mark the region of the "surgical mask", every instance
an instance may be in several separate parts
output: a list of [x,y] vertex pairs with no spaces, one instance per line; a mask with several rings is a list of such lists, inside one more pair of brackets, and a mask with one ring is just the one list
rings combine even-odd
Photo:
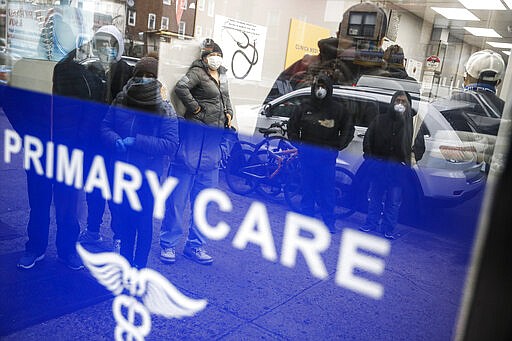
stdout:
[[394,110],[399,113],[401,114],[405,112],[406,108],[403,104],[399,103],[394,105]]
[[135,83],[140,84],[146,84],[150,83],[155,79],[151,77],[135,77],[134,79]]
[[222,64],[223,60],[221,56],[208,56],[207,58],[207,62],[210,69],[213,70],[217,70]]
[[325,88],[321,87],[320,87],[316,89],[315,94],[316,98],[321,99],[325,98],[327,94],[327,90]]
[[117,54],[117,48],[115,47],[105,47],[101,48],[99,55],[100,60],[104,62],[111,63],[116,60]]

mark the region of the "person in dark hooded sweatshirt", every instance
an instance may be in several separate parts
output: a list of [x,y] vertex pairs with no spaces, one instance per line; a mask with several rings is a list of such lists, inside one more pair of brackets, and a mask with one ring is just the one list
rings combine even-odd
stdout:
[[[161,98],[161,83],[156,79],[158,71],[158,61],[151,57],[144,57],[135,64],[134,74],[114,100],[110,109],[103,121],[101,127],[102,139],[105,144],[114,154],[114,161],[119,160],[134,165],[143,173],[147,170],[152,170],[160,177],[165,155],[174,156],[178,146],[178,123],[176,113],[170,104]],[[112,211],[112,215],[118,215],[117,219],[119,227],[121,240],[120,252],[134,267],[141,268],[146,266],[152,239],[152,229],[153,195],[145,178],[140,188],[137,192],[142,206],[140,213],[131,207],[127,197],[123,197],[123,202]]]
[[414,129],[413,117],[417,113],[411,108],[412,103],[410,95],[404,91],[397,91],[392,97],[388,111],[384,114],[378,115],[369,126],[365,135],[363,142],[364,158],[369,164],[371,180],[368,194],[369,200],[368,212],[365,224],[359,229],[366,232],[381,229],[387,239],[396,239],[394,232],[397,222],[402,199],[402,190],[408,178],[409,168],[422,158],[425,150],[424,134],[422,125],[419,129]]
[[335,204],[335,175],[336,159],[339,151],[345,148],[353,138],[354,132],[351,116],[345,111],[343,106],[332,98],[333,89],[331,78],[324,74],[321,74],[314,79],[310,97],[305,100],[292,114],[288,122],[288,136],[290,140],[297,142],[301,164],[301,173],[303,185],[303,195],[301,206],[303,213],[314,216],[315,204],[319,207],[323,220],[331,233],[336,233],[334,212]]

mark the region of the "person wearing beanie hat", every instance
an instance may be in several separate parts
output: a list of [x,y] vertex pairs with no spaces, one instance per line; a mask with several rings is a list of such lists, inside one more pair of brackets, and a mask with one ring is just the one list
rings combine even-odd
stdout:
[[210,45],[207,45],[202,49],[201,54],[201,58],[205,58],[206,57],[210,54],[212,53],[216,53],[220,55],[222,57],[223,55],[222,50],[218,44],[214,43]]
[[[176,259],[176,247],[185,230],[184,213],[189,200],[192,207],[196,196],[202,189],[216,186],[218,182],[219,168],[223,138],[226,128],[230,128],[233,115],[229,94],[226,70],[222,65],[222,49],[211,39],[207,39],[202,43],[201,58],[193,62],[186,74],[176,84],[175,93],[186,109],[184,116],[187,121],[180,125],[180,147],[176,155],[176,161],[170,166],[169,175],[178,179],[178,183],[167,202],[166,213],[162,223],[160,238],[161,251],[160,256],[161,261],[168,264],[174,263]],[[204,249],[205,238],[192,219],[188,225],[189,232],[183,253],[185,257],[200,264],[207,265],[213,263],[213,259]]]
[[134,76],[137,77],[141,77],[145,75],[150,76],[154,78],[156,78],[158,74],[158,60],[152,57],[142,57],[136,64],[134,70]]
[[[170,104],[162,99],[161,92],[161,84],[156,78],[158,71],[158,61],[152,57],[143,57],[135,66],[134,75],[128,82],[112,103],[111,107],[101,125],[101,137],[106,147],[113,152],[115,161],[120,160],[134,165],[141,170],[150,169],[160,176],[162,172],[165,157],[175,155],[178,145],[178,123],[176,113]],[[133,267],[142,268],[146,266],[151,246],[152,230],[153,197],[148,183],[144,181],[138,191],[143,210],[134,211],[126,201],[120,204],[111,204],[115,207],[111,211],[112,219],[116,221],[120,242],[120,254],[128,260]]]

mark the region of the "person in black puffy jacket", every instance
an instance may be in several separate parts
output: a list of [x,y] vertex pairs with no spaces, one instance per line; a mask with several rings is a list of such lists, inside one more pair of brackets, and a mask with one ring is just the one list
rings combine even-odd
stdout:
[[325,223],[331,233],[336,233],[334,212],[335,204],[335,179],[336,159],[339,151],[345,148],[353,138],[354,128],[350,114],[344,110],[344,106],[332,97],[333,89],[330,77],[322,74],[316,77],[311,88],[311,96],[295,109],[288,122],[288,135],[289,139],[298,143],[299,147],[299,156],[301,163],[301,172],[303,187],[303,196],[301,204],[302,212],[309,215],[314,215],[315,203],[319,206],[320,212]]
[[[156,79],[158,61],[151,57],[144,57],[136,64],[133,76],[114,100],[110,109],[102,123],[102,139],[107,147],[114,152],[115,160],[120,160],[136,166],[143,175],[146,170],[152,170],[161,176],[165,156],[174,156],[178,146],[178,125],[176,113],[170,104],[162,99],[160,90],[162,84]],[[153,198],[145,178],[141,187],[138,192],[142,206],[142,212],[137,212],[131,208],[125,197],[122,203],[113,210],[112,214],[118,216],[121,239],[121,245],[120,252],[134,267],[141,268],[146,266],[152,239],[152,224]]]

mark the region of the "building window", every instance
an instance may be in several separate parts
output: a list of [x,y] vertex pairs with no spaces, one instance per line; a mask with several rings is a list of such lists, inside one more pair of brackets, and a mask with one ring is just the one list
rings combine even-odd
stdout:
[[187,22],[181,21],[180,21],[178,29],[178,34],[181,35],[185,35],[186,23]]
[[171,5],[171,0],[163,0],[163,4],[167,5]]
[[162,17],[161,24],[161,30],[168,30],[169,26],[169,18],[167,17]]
[[135,26],[136,22],[136,12],[131,10],[129,10],[128,13],[128,25],[131,26]]
[[198,25],[196,25],[195,30],[195,36],[200,37],[204,36],[202,35],[203,29],[202,31],[202,26]]
[[197,9],[201,11],[204,11],[205,7],[205,0],[197,0]]
[[349,36],[356,36],[373,37],[375,31],[376,21],[376,13],[358,12],[350,12],[349,23],[348,32],[347,32]]
[[215,0],[208,0],[208,16],[212,17],[214,16],[215,6]]
[[154,30],[156,26],[156,15],[152,13],[151,12],[148,16],[148,29]]
[[180,2],[180,9],[182,9],[186,10],[188,7],[188,1],[186,0],[179,0]]

